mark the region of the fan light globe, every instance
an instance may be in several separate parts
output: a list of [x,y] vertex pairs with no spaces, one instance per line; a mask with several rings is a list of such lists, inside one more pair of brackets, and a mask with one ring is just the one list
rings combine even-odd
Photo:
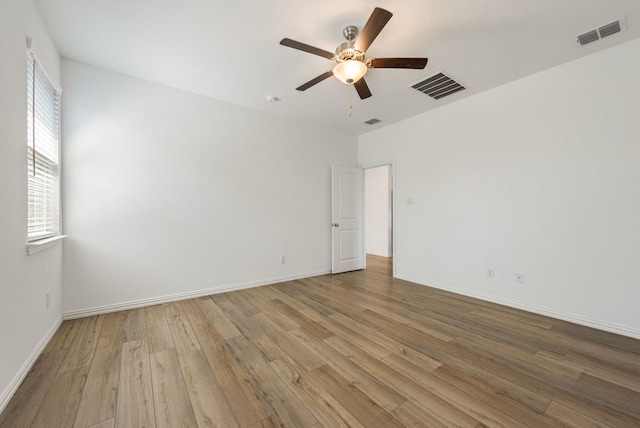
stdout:
[[346,84],[352,84],[356,82],[362,78],[367,72],[368,68],[363,62],[355,60],[347,60],[337,64],[333,69],[333,74],[341,81]]

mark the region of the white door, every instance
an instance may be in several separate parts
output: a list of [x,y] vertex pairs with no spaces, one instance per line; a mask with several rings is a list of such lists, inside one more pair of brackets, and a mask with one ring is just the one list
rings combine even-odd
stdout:
[[361,169],[344,167],[332,166],[332,272],[333,274],[364,268],[363,185],[363,174]]

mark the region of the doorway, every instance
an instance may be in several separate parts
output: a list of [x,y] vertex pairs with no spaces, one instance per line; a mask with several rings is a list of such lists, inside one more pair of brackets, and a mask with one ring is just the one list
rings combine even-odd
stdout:
[[369,167],[364,169],[365,195],[365,242],[366,266],[384,269],[393,272],[393,262],[394,242],[393,235],[394,231],[393,206],[393,163],[388,163]]

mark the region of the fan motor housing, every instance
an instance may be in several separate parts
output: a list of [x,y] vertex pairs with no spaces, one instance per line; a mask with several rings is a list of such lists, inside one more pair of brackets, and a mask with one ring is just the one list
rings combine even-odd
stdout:
[[345,42],[337,47],[336,52],[336,61],[343,62],[349,60],[353,60],[364,61],[364,53],[354,48],[353,47],[351,42]]
[[335,50],[336,54],[335,58],[337,62],[343,62],[349,60],[353,60],[364,61],[364,53],[354,48],[355,40],[359,33],[358,29],[355,25],[351,25],[343,28],[343,35],[347,41],[339,45]]

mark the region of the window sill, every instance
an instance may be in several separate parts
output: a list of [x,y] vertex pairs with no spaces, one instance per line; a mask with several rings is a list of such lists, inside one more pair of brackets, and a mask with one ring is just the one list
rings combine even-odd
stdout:
[[27,254],[30,255],[61,244],[63,239],[69,235],[58,235],[53,237],[52,237],[30,242],[27,243]]

